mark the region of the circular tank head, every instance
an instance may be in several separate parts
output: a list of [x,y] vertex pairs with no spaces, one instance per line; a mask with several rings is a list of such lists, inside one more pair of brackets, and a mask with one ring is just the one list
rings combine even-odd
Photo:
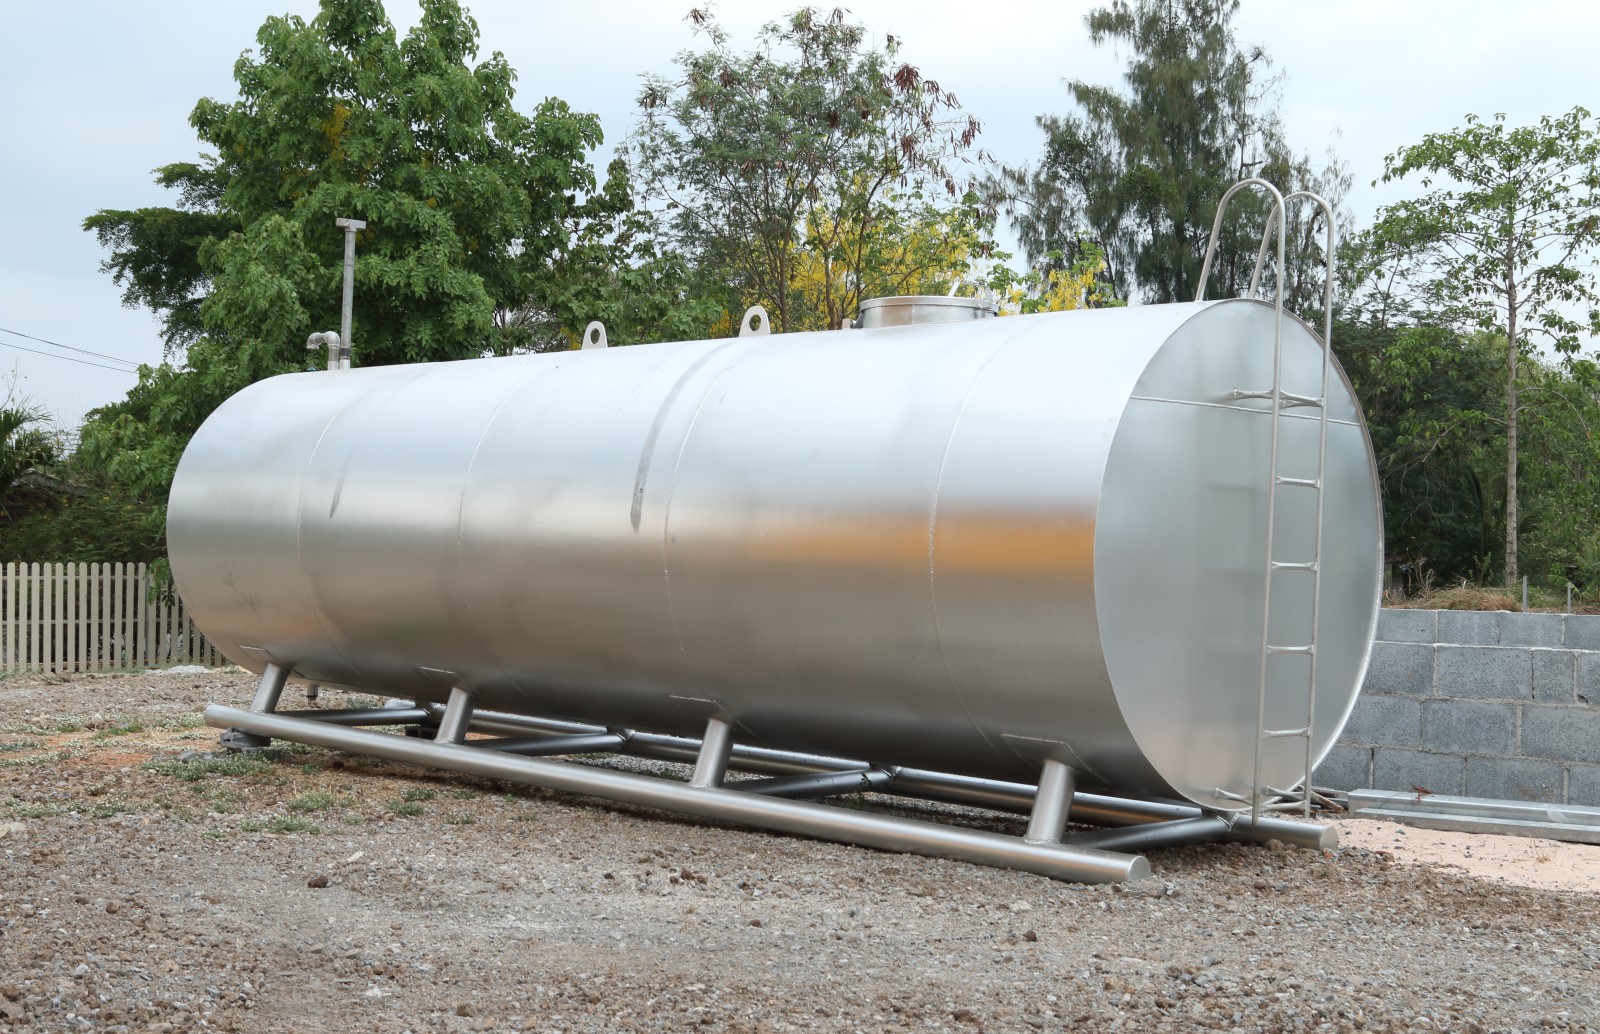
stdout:
[[[1270,577],[1270,619],[1267,623],[1268,497],[1274,422],[1269,401],[1239,395],[1272,389],[1273,308],[1263,304],[1223,303],[1201,310],[1159,349],[1136,384],[1110,445],[1096,522],[1095,571],[1096,610],[1107,670],[1126,724],[1142,753],[1176,794],[1210,808],[1243,809],[1255,783],[1258,737],[1261,786],[1288,790],[1306,773],[1308,719],[1312,765],[1328,752],[1347,719],[1364,675],[1379,606],[1382,550],[1381,503],[1370,441],[1350,384],[1334,363],[1327,384],[1326,460],[1320,488],[1298,482],[1317,481],[1322,425],[1316,405],[1289,405],[1277,421],[1277,474],[1296,481],[1276,485],[1271,554],[1280,567]],[[1320,341],[1303,323],[1284,318],[1282,389],[1310,400],[1322,395],[1323,353]],[[1272,651],[1262,676],[1264,632]],[[1318,497],[1323,505],[1319,551]]]

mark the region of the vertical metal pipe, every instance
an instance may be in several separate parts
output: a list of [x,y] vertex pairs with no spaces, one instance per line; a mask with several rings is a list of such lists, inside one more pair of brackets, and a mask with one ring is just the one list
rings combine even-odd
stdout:
[[279,665],[269,662],[262,675],[252,701],[251,710],[260,713],[270,713],[275,711],[286,682],[288,670]]
[[722,786],[732,748],[732,725],[722,719],[712,718],[708,722],[689,785],[693,788],[713,788]]
[[335,223],[344,230],[345,238],[343,273],[343,286],[338,369],[349,369],[351,365],[350,357],[353,297],[353,281],[356,233],[368,225],[363,220],[340,218]]
[[474,695],[460,686],[452,688],[434,740],[441,743],[459,744],[464,741],[470,722],[473,709]]
[[1075,774],[1070,767],[1056,760],[1047,760],[1044,764],[1024,840],[1029,843],[1044,844],[1059,843],[1066,824],[1074,792]]

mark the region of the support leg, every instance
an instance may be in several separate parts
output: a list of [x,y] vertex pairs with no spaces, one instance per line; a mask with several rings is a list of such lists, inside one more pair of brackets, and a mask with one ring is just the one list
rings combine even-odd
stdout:
[[1044,763],[1037,792],[1024,839],[1031,844],[1059,844],[1067,821],[1075,786],[1075,774],[1071,768],[1059,761],[1049,760]]
[[[288,669],[274,663],[269,663],[264,670],[252,700],[251,711],[258,713],[271,713],[275,711],[287,680]],[[233,728],[224,731],[219,738],[220,746],[232,750],[259,750],[270,745],[270,738],[255,735]]]
[[465,739],[473,712],[474,696],[469,691],[459,686],[452,689],[437,731],[433,741],[442,743],[461,744]]
[[693,788],[713,788],[722,786],[732,748],[732,726],[728,722],[714,718],[708,722],[689,785]]

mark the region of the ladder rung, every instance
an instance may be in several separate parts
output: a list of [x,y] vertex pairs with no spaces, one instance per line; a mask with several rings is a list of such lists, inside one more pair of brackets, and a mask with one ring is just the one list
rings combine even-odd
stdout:
[[1320,478],[1307,479],[1286,477],[1281,475],[1274,478],[1275,483],[1281,485],[1288,485],[1306,487],[1320,490],[1322,486],[1322,482]]
[[1295,729],[1273,730],[1263,730],[1263,738],[1308,738],[1312,732],[1309,726]]
[[1265,648],[1268,654],[1297,654],[1310,655],[1315,653],[1315,645],[1293,646],[1281,646],[1269,645]]
[[[1324,401],[1320,398],[1282,391],[1278,395],[1281,405],[1285,407],[1322,407]],[[1234,399],[1250,399],[1271,400],[1274,396],[1272,390],[1253,391],[1236,389],[1229,394]]]
[[1302,570],[1315,572],[1319,570],[1319,565],[1317,561],[1307,562],[1280,562],[1274,561],[1271,566],[1275,570]]

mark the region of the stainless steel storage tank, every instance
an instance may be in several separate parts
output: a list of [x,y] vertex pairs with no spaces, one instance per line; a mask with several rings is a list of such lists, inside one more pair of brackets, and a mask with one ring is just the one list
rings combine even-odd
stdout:
[[[1273,307],[1238,300],[1101,310],[844,332],[795,334],[283,376],[244,389],[207,419],[184,455],[171,490],[168,531],[173,575],[202,632],[230,658],[259,673],[270,659],[300,679],[440,702],[461,684],[486,708],[691,735],[724,714],[743,743],[1030,782],[1048,758],[1069,764],[1081,785],[1235,810],[1252,791],[1262,633],[1271,403],[1235,395],[1272,387]],[[1373,455],[1351,387],[1337,370],[1329,387],[1314,755],[1323,756],[1342,728],[1363,676],[1380,595],[1381,518]],[[1269,660],[1265,727],[1305,725],[1307,656],[1284,653]],[[1274,556],[1284,564],[1316,558],[1315,491],[1279,491]],[[1296,407],[1279,420],[1279,473],[1314,477],[1320,424],[1314,407]],[[1283,323],[1283,389],[1313,398],[1320,389],[1322,345],[1304,324]],[[1288,569],[1275,582],[1269,639],[1282,644],[1311,637],[1311,595]],[[1265,740],[1262,782],[1286,788],[1304,776],[1304,741]]]

